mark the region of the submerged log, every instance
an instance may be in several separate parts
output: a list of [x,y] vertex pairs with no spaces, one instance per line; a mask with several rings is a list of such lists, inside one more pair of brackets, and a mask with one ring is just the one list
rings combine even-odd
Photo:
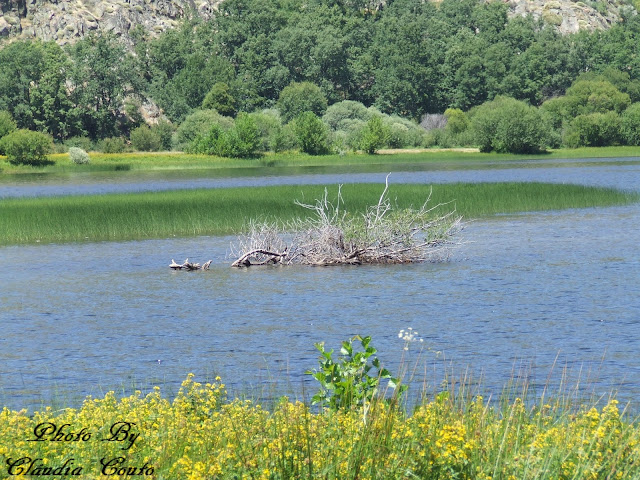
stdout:
[[172,258],[170,266],[169,267],[175,270],[182,270],[182,269],[190,271],[197,270],[209,270],[210,264],[213,262],[210,260],[205,263],[206,264],[200,265],[199,263],[195,263],[189,262],[188,258],[181,264],[176,263]]

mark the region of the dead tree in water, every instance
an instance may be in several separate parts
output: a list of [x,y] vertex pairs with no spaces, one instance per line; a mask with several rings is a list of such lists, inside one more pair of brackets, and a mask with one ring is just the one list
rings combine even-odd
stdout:
[[295,203],[314,212],[311,218],[298,221],[286,229],[274,224],[252,224],[249,232],[240,239],[238,246],[232,248],[232,253],[238,258],[231,266],[238,267],[272,264],[290,265],[295,264],[325,266],[332,265],[402,263],[445,260],[449,254],[449,248],[453,243],[452,238],[461,228],[461,218],[453,210],[443,215],[436,213],[444,204],[427,207],[432,193],[419,209],[394,209],[388,197],[388,179],[378,203],[370,207],[360,216],[349,215],[344,210],[340,186],[335,206],[328,198],[328,192],[314,204]]

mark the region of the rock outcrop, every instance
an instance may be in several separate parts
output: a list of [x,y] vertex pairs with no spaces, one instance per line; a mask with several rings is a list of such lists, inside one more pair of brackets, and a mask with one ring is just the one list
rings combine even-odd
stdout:
[[211,16],[222,0],[76,0],[0,0],[0,37],[38,38],[44,40],[53,40],[62,45],[73,42],[94,30],[111,32],[129,42],[132,31],[137,27],[153,35],[176,26],[181,19],[195,13],[207,18]]
[[530,14],[536,19],[541,18],[547,23],[556,26],[561,33],[573,33],[583,30],[591,31],[599,29],[606,29],[619,21],[621,17],[621,11],[625,8],[634,8],[619,0],[578,1],[566,0],[554,0],[550,1],[538,0],[506,0],[510,7],[510,15],[515,16],[524,16]]

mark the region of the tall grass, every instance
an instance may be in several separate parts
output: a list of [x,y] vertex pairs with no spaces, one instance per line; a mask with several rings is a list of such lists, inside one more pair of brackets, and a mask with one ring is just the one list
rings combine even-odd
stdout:
[[[325,186],[276,186],[240,188],[187,190],[146,193],[7,199],[0,201],[0,244],[117,240],[206,235],[223,235],[241,232],[251,219],[287,221],[307,215],[308,211],[294,204],[294,200],[310,202],[322,196]],[[448,211],[454,208],[466,218],[475,218],[495,214],[624,204],[639,200],[639,195],[610,189],[571,185],[532,183],[471,183],[433,185],[432,204],[450,202],[441,208]],[[356,213],[377,202],[383,186],[376,184],[352,184],[344,186],[342,192],[347,210]],[[429,195],[430,187],[423,185],[391,185],[389,196],[401,207],[421,205]],[[327,186],[330,192],[337,192],[337,186]]]

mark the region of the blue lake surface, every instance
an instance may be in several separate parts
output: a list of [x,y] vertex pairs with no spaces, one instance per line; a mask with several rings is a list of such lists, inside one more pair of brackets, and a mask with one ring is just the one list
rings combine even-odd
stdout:
[[[394,370],[404,363],[416,366],[412,388],[436,391],[446,375],[472,375],[485,393],[498,394],[511,377],[523,376],[538,394],[547,385],[553,393],[564,379],[572,387],[580,380],[576,395],[604,397],[617,390],[619,398],[638,407],[640,380],[640,204],[629,206],[503,216],[467,223],[449,262],[434,264],[317,268],[302,267],[230,269],[229,246],[234,237],[205,237],[140,241],[0,247],[0,399],[0,403],[13,408],[37,408],[43,403],[78,404],[85,395],[102,396],[108,390],[125,391],[159,385],[171,396],[190,371],[202,380],[220,374],[232,391],[267,396],[288,393],[298,397],[311,396],[316,388],[304,373],[318,364],[314,342],[326,341],[326,347],[339,349],[340,342],[356,334],[371,335],[383,361]],[[453,171],[399,171],[392,173],[392,182],[518,181],[523,180],[607,185],[630,190],[640,190],[640,166],[634,161],[599,162],[595,164],[477,169]],[[209,187],[241,184],[310,183],[347,183],[357,181],[385,181],[383,172],[324,173],[316,175],[211,178],[203,181]],[[176,273],[168,268],[170,260],[187,258],[200,262],[213,259],[212,271]],[[45,184],[37,194],[70,193],[66,188],[102,188],[100,182]],[[397,333],[408,326],[418,331],[424,342],[412,344],[407,355]],[[2,183],[0,189],[15,188],[13,197],[37,186]],[[152,189],[175,188],[177,180],[163,178]]]

